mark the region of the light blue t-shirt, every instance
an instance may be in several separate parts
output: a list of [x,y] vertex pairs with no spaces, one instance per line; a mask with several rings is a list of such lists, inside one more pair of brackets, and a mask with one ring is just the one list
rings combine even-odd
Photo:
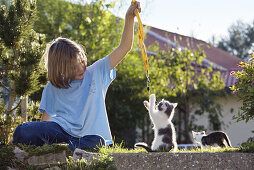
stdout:
[[115,69],[110,70],[110,63],[109,56],[106,57],[97,61],[93,64],[87,67],[82,80],[75,80],[70,83],[71,87],[67,89],[54,87],[49,81],[43,91],[39,111],[42,112],[45,110],[47,114],[51,116],[50,121],[53,121],[59,124],[66,132],[72,136],[80,138],[86,135],[99,135],[103,137],[108,143],[112,143],[112,138],[110,129],[106,110],[105,101],[106,94],[108,87],[113,80],[116,76]]

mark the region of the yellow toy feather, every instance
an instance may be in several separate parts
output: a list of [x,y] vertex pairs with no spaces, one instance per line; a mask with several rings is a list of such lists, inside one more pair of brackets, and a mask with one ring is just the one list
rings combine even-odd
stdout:
[[[147,89],[149,92],[149,88],[148,83],[150,82],[149,77],[149,72],[148,61],[147,57],[146,50],[144,42],[143,30],[143,26],[140,18],[138,9],[135,9],[135,14],[137,18],[139,26],[138,32],[139,42],[141,50],[141,54],[142,54],[144,66],[146,72],[147,82]],[[135,4],[136,0],[132,0],[132,4]]]

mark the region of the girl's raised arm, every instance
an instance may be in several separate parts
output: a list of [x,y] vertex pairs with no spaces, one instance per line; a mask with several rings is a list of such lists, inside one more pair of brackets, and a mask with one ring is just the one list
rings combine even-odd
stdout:
[[131,5],[130,6],[126,13],[125,18],[125,23],[122,35],[120,44],[109,56],[111,69],[112,69],[119,64],[130,50],[131,50],[133,41],[134,34],[134,20],[135,14],[134,12],[136,8],[141,12],[140,4],[139,2],[135,2],[135,4]]

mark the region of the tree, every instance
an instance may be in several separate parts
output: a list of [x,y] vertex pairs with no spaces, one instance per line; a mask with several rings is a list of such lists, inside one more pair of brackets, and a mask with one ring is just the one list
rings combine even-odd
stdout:
[[38,0],[37,4],[38,10],[38,18],[34,24],[34,29],[38,32],[46,35],[46,40],[49,41],[59,36],[67,37],[83,45],[86,50],[87,55],[88,59],[88,64],[94,63],[94,61],[107,55],[119,44],[121,36],[121,32],[123,27],[123,21],[119,19],[110,13],[109,9],[114,5],[112,4],[105,4],[105,0],[95,0],[88,4],[84,4],[72,3],[68,1],[62,0]]
[[217,47],[218,47],[226,51],[227,51],[233,55],[237,56],[242,59],[248,59],[249,55],[254,48],[253,44],[254,42],[254,20],[252,24],[248,24],[244,23],[241,21],[237,21],[235,25],[234,23],[228,30],[228,37],[224,38],[221,39],[218,43]]
[[[27,99],[27,96],[39,88],[38,81],[40,70],[39,66],[40,58],[42,54],[41,51],[43,44],[43,36],[35,32],[32,28],[33,21],[35,14],[36,9],[36,5],[35,1],[31,0],[14,0],[12,1],[5,1],[5,5],[1,5],[0,10],[0,41],[1,51],[0,66],[1,95],[6,96],[8,101],[7,104],[7,110],[5,111],[7,116],[7,121],[9,120],[17,106],[21,103],[22,99]],[[23,113],[25,119],[26,117],[26,113]],[[21,109],[26,110],[26,104],[25,107]],[[16,104],[16,107],[13,106]]]

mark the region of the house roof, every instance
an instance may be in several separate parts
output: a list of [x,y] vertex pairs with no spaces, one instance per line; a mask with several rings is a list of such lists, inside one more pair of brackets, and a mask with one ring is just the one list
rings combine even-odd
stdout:
[[233,85],[236,80],[234,77],[230,76],[230,72],[240,70],[240,68],[236,66],[241,60],[241,59],[237,57],[232,55],[225,51],[215,47],[204,41],[196,39],[195,38],[182,35],[170,32],[156,28],[152,27],[147,27],[146,31],[147,31],[145,42],[144,42],[147,47],[151,45],[156,41],[159,45],[160,50],[164,50],[171,47],[174,48],[187,48],[192,50],[196,50],[200,49],[204,50],[205,53],[207,57],[203,62],[206,63],[210,63],[214,66],[213,67],[219,70],[220,70],[221,74],[225,81],[225,85],[228,87]]

